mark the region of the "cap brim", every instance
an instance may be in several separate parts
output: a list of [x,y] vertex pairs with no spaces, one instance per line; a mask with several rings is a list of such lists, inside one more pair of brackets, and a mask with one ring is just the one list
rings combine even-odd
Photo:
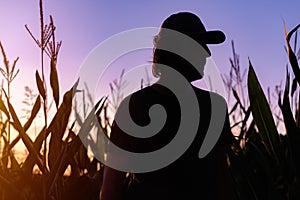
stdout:
[[209,56],[211,56],[211,53],[207,45],[208,44],[219,44],[224,42],[226,38],[225,34],[221,31],[215,30],[211,31],[208,31],[204,33],[200,33],[196,34],[198,36],[194,37],[198,39],[197,40],[202,46],[205,49]]
[[208,44],[219,44],[224,42],[226,38],[225,34],[221,31],[216,30],[212,31],[208,31],[205,33],[200,33],[198,37],[199,38],[199,42],[202,42]]

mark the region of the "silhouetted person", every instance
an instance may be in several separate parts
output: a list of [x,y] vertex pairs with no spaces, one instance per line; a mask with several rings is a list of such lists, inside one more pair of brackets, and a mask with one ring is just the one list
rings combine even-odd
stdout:
[[[114,122],[112,127],[110,140],[118,146],[128,151],[140,153],[151,152],[162,148],[174,139],[181,123],[182,117],[181,103],[171,89],[165,85],[170,84],[176,85],[182,94],[186,95],[186,98],[192,98],[184,87],[180,87],[181,81],[169,70],[174,69],[183,76],[196,95],[198,105],[188,105],[196,108],[199,105],[200,117],[197,123],[198,128],[195,138],[183,155],[170,165],[154,171],[143,173],[135,173],[134,178],[130,185],[126,184],[126,172],[118,171],[107,166],[104,170],[104,177],[101,194],[101,200],[115,200],[128,199],[132,200],[183,199],[233,199],[232,181],[227,167],[226,154],[227,150],[230,146],[232,135],[229,124],[226,103],[224,99],[218,95],[195,87],[190,83],[202,78],[206,58],[212,55],[206,44],[216,44],[224,42],[226,36],[220,31],[207,31],[198,17],[192,13],[182,12],[169,16],[163,23],[160,31],[154,40],[153,71],[154,76],[160,78],[157,82],[132,94],[129,101],[129,108],[130,116],[135,123],[140,126],[145,126],[150,123],[149,110],[153,105],[158,104],[163,106],[167,114],[166,122],[161,130],[153,136],[145,138],[128,135]],[[209,126],[212,114],[211,107],[212,98],[217,98],[226,109],[226,115],[222,125],[223,129],[221,135],[213,148],[207,156],[201,159],[198,155]],[[127,108],[121,103],[116,114],[116,119]],[[201,45],[199,49],[193,47],[193,41]],[[186,36],[173,34],[172,30],[180,32]],[[185,129],[185,134],[190,134],[189,129]],[[188,37],[191,41],[186,41]],[[137,134],[143,135],[143,132]]]

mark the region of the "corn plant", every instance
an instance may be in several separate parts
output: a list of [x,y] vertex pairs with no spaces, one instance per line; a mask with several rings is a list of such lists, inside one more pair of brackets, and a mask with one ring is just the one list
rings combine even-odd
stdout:
[[[10,100],[10,85],[19,71],[15,71],[15,67],[18,59],[10,67],[4,48],[0,42],[0,45],[4,61],[5,68],[1,70],[7,84],[7,89],[2,86],[0,102],[1,119],[0,124],[0,137],[3,145],[0,162],[0,200],[15,199],[94,199],[98,199],[101,184],[102,172],[103,168],[100,162],[94,158],[89,158],[87,150],[81,141],[93,127],[95,123],[95,116],[99,116],[104,110],[104,106],[106,102],[106,98],[101,98],[96,104],[92,104],[93,109],[82,119],[78,121],[71,120],[73,105],[73,98],[80,90],[78,87],[79,80],[60,98],[59,84],[57,66],[58,53],[62,43],[56,42],[54,21],[51,15],[49,24],[45,24],[43,13],[42,0],[39,1],[40,11],[40,39],[36,39],[26,24],[25,28],[41,50],[41,76],[37,69],[35,76],[38,94],[30,96],[30,103],[27,108],[26,122],[22,124],[16,111]],[[13,154],[13,149],[18,142],[23,142],[28,152],[28,155],[23,163],[19,163]],[[34,140],[29,137],[29,128],[36,122],[38,114],[42,111],[44,120],[43,126],[38,132]],[[45,54],[49,57],[50,71],[49,81],[52,92],[51,96],[48,93],[44,62],[46,62]],[[53,118],[49,119],[49,114],[51,106],[51,102],[55,102],[54,114]],[[18,135],[11,141],[9,134],[11,127]],[[71,174],[67,177],[65,173],[68,168]],[[102,126],[104,133],[106,130]]]
[[[293,114],[289,98],[293,96],[298,87],[297,83],[300,79],[300,72],[298,62],[299,58],[295,54],[297,38],[295,41],[294,52],[290,44],[290,39],[299,27],[299,25],[286,35],[287,46],[287,50],[289,61],[295,76],[292,86],[292,90],[290,92],[290,75],[287,68],[286,82],[284,92],[278,91],[278,107],[280,108],[286,130],[285,134],[280,133],[274,119],[274,111],[270,109],[270,105],[263,91],[250,60],[247,80],[248,94],[250,105],[249,107],[253,121],[245,130],[244,144],[242,147],[233,145],[232,151],[229,152],[229,159],[231,171],[235,181],[237,195],[238,199],[300,199],[299,169],[299,141],[300,143],[298,118],[299,114],[299,98],[296,104],[296,109]],[[249,118],[244,117],[243,124]]]

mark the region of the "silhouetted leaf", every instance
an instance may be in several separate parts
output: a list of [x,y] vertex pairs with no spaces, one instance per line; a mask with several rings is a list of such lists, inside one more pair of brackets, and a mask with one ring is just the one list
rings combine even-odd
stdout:
[[234,88],[232,88],[233,94],[236,100],[239,102],[240,100],[239,96]]
[[245,137],[246,140],[247,138],[247,131],[245,129],[247,126],[247,122],[250,116],[251,112],[251,107],[249,107],[246,112],[244,118],[242,120],[242,124],[240,129],[241,131],[239,136],[240,140],[242,138],[244,138],[244,134],[246,134]]
[[7,117],[9,117],[10,116],[8,111],[1,97],[0,100],[0,110],[4,112]]
[[244,114],[246,111],[240,100],[240,98],[235,89],[233,87],[232,90],[234,96],[237,101],[237,103],[241,106],[239,107],[243,110]]
[[38,90],[40,94],[44,100],[46,99],[46,95],[44,86],[43,81],[42,81],[38,72],[37,70],[36,73],[36,81],[38,89]]
[[292,83],[291,96],[293,97],[294,94],[297,88],[298,83],[296,78],[294,78]]
[[229,114],[230,115],[235,111],[239,103],[237,101],[232,108]]
[[20,136],[18,135],[9,145],[8,150],[10,151],[18,142],[20,140]]
[[59,102],[59,84],[58,75],[56,67],[56,61],[53,59],[51,59],[50,70],[50,84],[52,89],[53,95],[54,100],[56,104],[56,108],[58,108]]
[[286,28],[286,24],[284,24],[284,30],[286,38],[287,46],[287,48],[289,60],[290,63],[296,79],[298,82],[299,84],[300,82],[300,71],[296,55],[294,53],[290,45],[290,39],[293,34],[300,26],[300,24],[298,25],[291,31],[287,34]]
[[9,148],[9,144],[6,138],[7,137],[2,137],[4,144],[4,146],[2,150],[1,161],[3,163],[1,163],[3,167],[3,171],[7,173],[8,161],[8,157],[9,153],[7,152],[10,152]]
[[273,117],[267,100],[261,87],[254,70],[249,59],[248,85],[248,90],[250,102],[250,105],[252,109],[252,114],[264,144],[270,156],[275,156],[276,160],[279,161],[281,157],[281,147],[279,135],[277,131]]
[[53,167],[59,153],[60,153],[62,146],[62,139],[67,127],[72,108],[72,102],[73,96],[76,90],[78,82],[76,82],[74,86],[68,91],[64,94],[63,101],[59,107],[57,112],[49,126],[48,130],[51,132],[51,136],[49,146],[49,153],[48,157],[49,161],[49,166],[51,170]]
[[[26,174],[31,174],[34,166],[37,162],[34,154],[29,154],[24,162],[23,166],[22,164],[22,169],[24,170]],[[43,127],[42,129],[37,136],[33,144],[34,149],[38,152],[41,150],[41,147],[44,141],[44,139],[46,136],[46,127]]]
[[[86,139],[89,134],[90,130],[93,128],[94,124],[97,119],[95,115],[100,110],[97,110],[103,108],[103,104],[105,103],[106,98],[102,97],[96,104],[88,115],[87,119],[84,121],[82,126],[79,131],[78,135],[75,136],[70,143],[67,143],[67,147],[66,145],[67,150],[63,160],[62,159],[62,163],[55,173],[58,173],[59,175],[63,175],[67,167],[70,163],[70,162],[74,157],[74,156],[79,150],[83,142],[82,141]],[[53,174],[51,177],[54,176]]]
[[13,81],[18,74],[19,72],[19,68],[15,74],[14,72],[16,64],[19,59],[19,57],[17,57],[14,62],[10,72],[10,77],[8,77],[10,81]]
[[287,72],[286,79],[286,83],[284,92],[283,101],[279,106],[282,112],[283,117],[287,135],[288,137],[288,148],[292,163],[289,163],[290,166],[292,170],[296,172],[299,177],[300,173],[300,170],[299,172],[300,166],[299,157],[300,149],[299,145],[300,137],[300,131],[295,121],[290,105],[289,93],[290,79],[288,71]]
[[40,110],[41,102],[40,96],[39,95],[36,99],[35,103],[32,109],[31,114],[28,120],[25,124],[24,127],[24,128],[26,132],[28,128],[29,128],[37,114],[38,114],[39,110]]
[[[45,137],[49,137],[48,136],[54,128],[61,118],[65,111],[65,106],[63,106],[61,105],[55,114],[48,128],[44,127],[43,128],[40,132],[35,140],[34,144],[34,148],[38,151],[40,151],[41,148]],[[35,163],[34,156],[30,154],[29,155],[25,161],[24,164],[25,171],[30,172],[30,169],[32,172],[32,169]],[[77,80],[75,84],[73,86],[69,91],[76,91],[77,85],[78,87],[79,80]]]
[[16,159],[14,154],[10,151],[10,156],[9,154],[11,163],[11,169],[14,171],[19,171],[20,167],[19,163],[18,162]]
[[4,77],[7,77],[7,73],[1,68],[0,67],[0,71]]
[[[32,122],[36,116],[40,108],[40,96],[38,96],[31,112],[30,118],[27,121],[24,126],[24,131],[26,132],[32,123]],[[10,144],[9,146],[9,150],[10,150],[17,144],[20,139],[20,138],[19,134]]]
[[11,73],[12,71],[10,79],[11,81],[13,77],[13,73],[15,69],[16,64],[19,59],[19,57],[17,57],[14,61],[13,66],[12,64]]
[[[296,124],[293,115],[290,105],[289,92],[290,83],[290,79],[288,71],[287,71],[285,88],[283,98],[283,102],[279,104],[280,109],[281,109],[284,121],[285,126],[287,131],[287,134],[291,134],[295,133],[296,129]],[[292,135],[289,137],[293,137]]]
[[[47,173],[47,169],[43,164],[38,150],[37,152],[34,148],[33,143],[27,134],[26,134],[24,129],[21,124],[13,107],[10,103],[8,100],[8,103],[8,107],[12,117],[13,121],[12,125],[18,132],[22,140],[29,152],[29,153],[34,155],[38,166],[43,173]],[[5,95],[7,99],[9,98],[8,97],[6,93],[4,92]]]

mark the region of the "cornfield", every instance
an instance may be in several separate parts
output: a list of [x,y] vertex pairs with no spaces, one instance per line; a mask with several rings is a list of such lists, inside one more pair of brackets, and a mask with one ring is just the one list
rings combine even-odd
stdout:
[[[11,104],[10,95],[11,85],[18,74],[17,63],[19,58],[15,59],[11,65],[7,57],[4,45],[0,42],[0,47],[3,59],[3,66],[0,71],[4,78],[1,88],[0,97],[0,138],[1,142],[0,157],[0,200],[25,199],[31,200],[62,199],[99,199],[104,165],[91,155],[80,139],[88,137],[87,130],[91,130],[96,122],[94,116],[97,116],[102,132],[108,135],[110,130],[110,120],[107,115],[107,109],[111,105],[116,109],[118,102],[122,100],[122,95],[117,95],[113,101],[108,101],[105,96],[95,103],[89,97],[89,93],[87,89],[78,88],[79,79],[61,98],[58,75],[57,66],[58,55],[62,42],[56,42],[54,21],[51,16],[48,24],[44,22],[43,2],[40,0],[40,36],[35,38],[28,25],[24,26],[40,50],[41,62],[41,69],[36,71],[35,75],[38,94],[34,94],[32,88],[26,87],[26,112],[25,123],[21,124],[21,118],[16,113],[15,107]],[[278,101],[276,106],[270,104],[269,89],[267,97],[263,91],[249,58],[248,74],[241,72],[238,55],[237,55],[232,41],[233,57],[230,61],[231,67],[229,75],[223,79],[228,89],[228,97],[232,97],[235,101],[230,111],[231,126],[235,131],[236,138],[228,154],[228,165],[235,183],[236,198],[241,200],[292,199],[300,199],[300,144],[300,94],[299,90],[300,78],[300,71],[298,61],[300,57],[299,50],[297,54],[297,30],[300,24],[288,33],[285,29],[286,49],[292,76],[286,67],[286,81],[284,90],[276,88]],[[13,150],[18,142],[23,142],[28,153],[22,162],[19,162]],[[78,107],[74,98],[78,93],[82,93],[84,117],[79,115]],[[123,85],[122,78],[123,71],[120,78],[120,82],[110,85],[112,93]],[[45,76],[45,61],[49,63],[50,77],[48,81]],[[39,129],[31,129],[37,120],[43,121],[43,127]],[[285,128],[285,133],[280,132],[279,128],[280,122]],[[88,114],[84,107],[88,105],[93,108]],[[295,39],[293,50],[290,43],[293,35]],[[50,110],[54,113],[53,117],[49,117]],[[247,83],[242,82],[247,74]],[[17,132],[16,137],[12,137],[12,132]],[[35,135],[33,140],[31,136],[33,131]],[[90,102],[85,102],[86,95]]]

